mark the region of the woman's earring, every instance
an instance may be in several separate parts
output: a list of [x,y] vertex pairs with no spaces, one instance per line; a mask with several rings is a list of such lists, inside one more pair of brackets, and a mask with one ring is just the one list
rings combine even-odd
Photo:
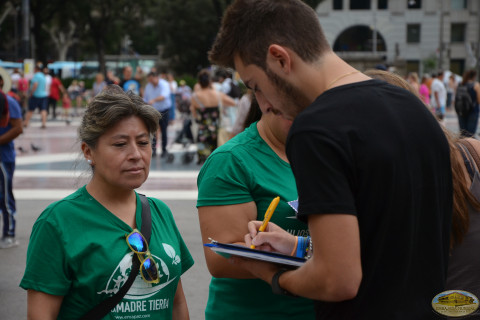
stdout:
[[92,165],[92,160],[91,159],[87,159],[87,163],[90,165]]

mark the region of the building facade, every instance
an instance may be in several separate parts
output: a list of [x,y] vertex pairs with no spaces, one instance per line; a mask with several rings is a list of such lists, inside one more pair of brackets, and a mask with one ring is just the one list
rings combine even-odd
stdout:
[[325,0],[315,8],[328,41],[337,54],[356,67],[362,70],[381,64],[395,67],[399,73],[415,71],[421,74],[441,69],[448,70],[461,75],[465,69],[478,68],[480,56],[480,0]]

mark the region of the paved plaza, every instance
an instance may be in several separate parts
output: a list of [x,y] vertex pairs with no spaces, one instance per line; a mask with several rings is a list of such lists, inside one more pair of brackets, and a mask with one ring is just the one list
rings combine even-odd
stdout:
[[[80,146],[76,139],[76,131],[79,120],[74,121],[68,126],[63,121],[48,122],[47,129],[40,129],[39,118],[34,118],[31,124],[16,141],[17,153],[17,163],[14,182],[14,191],[17,201],[17,235],[20,245],[15,248],[0,250],[0,319],[5,320],[26,319],[26,292],[18,286],[24,271],[27,246],[32,226],[41,211],[49,204],[68,195],[88,181],[88,171],[84,160],[80,153]],[[197,193],[196,180],[200,167],[194,161],[185,165],[182,160],[184,154],[193,150],[193,146],[184,146],[171,143],[170,149],[175,156],[173,162],[169,163],[164,159],[157,157],[153,159],[149,179],[138,192],[161,199],[170,207],[180,231],[196,263],[182,278],[184,288],[192,320],[204,319],[204,310],[208,294],[209,275],[204,258],[197,214],[195,206]],[[455,113],[449,112],[445,121],[446,127],[455,132],[459,130]],[[171,142],[173,141],[180,124],[171,126],[169,132]]]

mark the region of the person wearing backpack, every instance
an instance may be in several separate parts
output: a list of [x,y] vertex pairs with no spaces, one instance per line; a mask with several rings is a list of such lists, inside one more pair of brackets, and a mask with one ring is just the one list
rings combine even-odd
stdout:
[[475,69],[465,71],[462,82],[457,88],[454,105],[455,105],[455,110],[457,114],[459,123],[460,131],[463,136],[469,137],[473,137],[476,132],[479,115],[480,93],[480,84],[476,79],[477,73]]

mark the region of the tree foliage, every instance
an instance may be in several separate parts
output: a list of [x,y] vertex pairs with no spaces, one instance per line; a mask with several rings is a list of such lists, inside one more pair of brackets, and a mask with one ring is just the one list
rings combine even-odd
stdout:
[[[200,68],[208,65],[207,52],[211,46],[219,25],[218,17],[213,4],[211,0],[180,0],[174,1],[162,0],[159,9],[158,29],[160,33],[160,41],[163,46],[163,57],[169,61],[170,67],[174,69],[177,73],[195,73]],[[168,17],[176,17],[173,19]]]
[[[68,59],[87,60],[97,59],[100,64],[100,71],[105,71],[105,54],[124,54],[124,38],[128,35],[131,40],[130,53],[156,55],[161,47],[162,60],[167,62],[167,67],[179,74],[195,74],[199,69],[209,65],[207,54],[216,36],[224,11],[234,0],[87,0],[73,0],[69,1],[57,0],[30,0],[30,10],[32,18],[31,32],[36,60],[47,61],[67,56]],[[303,0],[315,9],[322,0]],[[12,5],[21,8],[22,0],[11,0]]]

